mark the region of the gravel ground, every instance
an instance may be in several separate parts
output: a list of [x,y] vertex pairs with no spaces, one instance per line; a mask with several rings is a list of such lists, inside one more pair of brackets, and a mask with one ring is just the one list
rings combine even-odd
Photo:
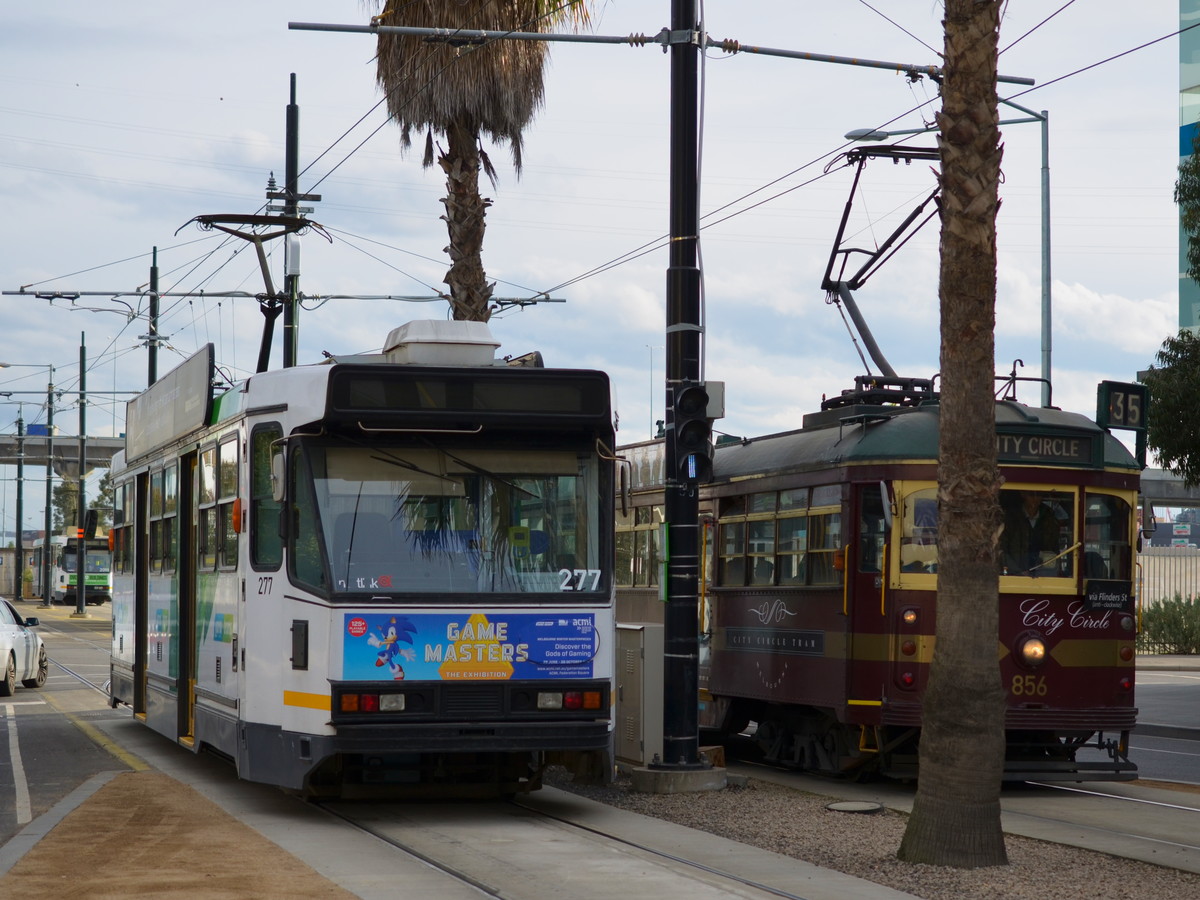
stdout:
[[907,824],[907,815],[890,810],[875,814],[835,813],[824,808],[833,799],[750,778],[745,787],[731,786],[722,791],[668,795],[634,793],[626,777],[605,788],[574,785],[559,773],[552,773],[545,783],[618,807],[711,833],[888,886],[927,900],[1046,900],[1081,897],[1109,900],[1200,898],[1200,875],[1164,868],[1094,852],[1010,835],[1005,836],[1009,865],[969,870],[903,863],[894,858]]

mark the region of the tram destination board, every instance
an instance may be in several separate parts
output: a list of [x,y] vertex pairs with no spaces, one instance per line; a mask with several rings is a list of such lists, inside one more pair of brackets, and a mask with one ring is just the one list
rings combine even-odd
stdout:
[[997,453],[1000,462],[1030,462],[1060,465],[1089,466],[1095,464],[1096,443],[1091,435],[1081,434],[1065,434],[1059,435],[1040,433],[1036,434],[999,431],[997,435]]
[[1133,607],[1133,598],[1132,585],[1130,581],[1103,579],[1088,579],[1085,584],[1085,604],[1088,609],[1095,610],[1132,611]]
[[544,375],[538,370],[498,368],[494,371],[380,371],[378,367],[347,367],[340,368],[332,374],[329,394],[330,414],[387,412],[390,416],[402,411],[422,415],[485,417],[546,414],[590,419],[606,419],[609,411],[609,389],[604,374],[595,372],[554,370]]

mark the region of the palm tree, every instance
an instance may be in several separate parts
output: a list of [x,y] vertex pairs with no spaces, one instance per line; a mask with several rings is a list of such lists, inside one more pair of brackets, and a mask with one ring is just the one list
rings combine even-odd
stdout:
[[945,73],[942,109],[938,116],[941,169],[940,321],[942,382],[939,448],[939,555],[937,637],[925,698],[919,764],[920,778],[913,809],[898,855],[905,861],[973,868],[1007,863],[999,803],[1004,754],[1004,694],[997,661],[998,593],[999,479],[995,453],[994,320],[996,289],[996,223],[1000,159],[996,85],[1000,0],[945,0]]
[[[400,125],[402,149],[410,146],[413,131],[426,130],[424,164],[428,168],[436,161],[447,177],[447,195],[444,200],[451,266],[444,279],[450,288],[449,299],[455,320],[488,321],[493,284],[488,284],[481,260],[486,210],[492,201],[480,195],[479,174],[482,169],[495,184],[495,171],[481,144],[481,136],[510,145],[514,167],[519,176],[522,162],[522,133],[544,100],[543,75],[547,52],[546,43],[498,38],[480,42],[430,42],[418,37],[380,34],[377,49],[377,80],[386,93],[389,114]],[[433,27],[450,30],[483,30],[501,35],[510,31],[545,31],[558,24],[585,25],[590,19],[584,0],[393,0],[376,19],[377,24]]]

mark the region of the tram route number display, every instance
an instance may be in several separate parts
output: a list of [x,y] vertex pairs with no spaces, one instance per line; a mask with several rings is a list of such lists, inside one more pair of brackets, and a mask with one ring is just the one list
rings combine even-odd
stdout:
[[432,614],[377,613],[344,613],[342,679],[360,681],[387,680],[494,680],[593,677],[598,640],[594,614],[588,612],[552,613],[490,613],[464,611]]

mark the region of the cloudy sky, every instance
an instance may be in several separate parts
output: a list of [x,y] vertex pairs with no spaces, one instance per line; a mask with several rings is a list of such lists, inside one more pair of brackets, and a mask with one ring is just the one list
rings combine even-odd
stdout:
[[[282,181],[289,75],[298,77],[301,189],[323,195],[312,215],[335,239],[304,238],[301,289],[307,294],[434,296],[447,268],[440,173],[400,153],[397,129],[385,122],[369,35],[290,31],[288,21],[363,24],[376,7],[358,0],[155,3],[111,0],[101,4],[3,4],[0,19],[0,290],[31,293],[0,296],[0,361],[55,367],[59,387],[77,388],[80,335],[86,335],[89,391],[135,391],[147,383],[145,287],[152,248],[157,247],[162,291],[262,291],[252,253],[184,224],[197,214],[257,212],[271,171]],[[707,328],[705,376],[727,383],[727,415],[717,429],[743,436],[799,427],[800,417],[865,371],[836,306],[827,304],[820,284],[853,173],[837,161],[853,128],[924,128],[939,104],[935,85],[888,70],[711,50],[705,58],[701,211]],[[1001,74],[1034,78],[1036,87],[1002,86],[1001,96],[1049,115],[1052,230],[1054,404],[1091,414],[1098,380],[1132,380],[1176,326],[1177,226],[1171,195],[1178,159],[1178,8],[1174,0],[1042,2],[1009,2],[1001,33]],[[511,308],[491,320],[502,356],[540,349],[548,364],[602,368],[612,374],[622,442],[646,439],[662,412],[667,211],[669,58],[659,47],[570,44],[553,46],[544,108],[526,135],[524,175],[515,177],[505,148],[489,150],[499,169],[483,257],[498,298],[526,299],[545,292],[566,302]],[[776,0],[706,0],[706,31],[747,45],[933,66],[943,43],[938,0],[848,0],[831,4]],[[1004,128],[996,371],[1040,375],[1041,125]],[[927,377],[938,371],[936,226],[932,223],[873,277],[856,296],[884,352],[900,374]],[[253,299],[163,298],[161,374],[211,340],[223,371],[237,379],[255,368],[262,318]],[[390,329],[410,319],[446,317],[445,303],[331,298],[307,302],[300,324],[299,359],[377,350]],[[873,247],[933,186],[929,163],[876,163],[866,169],[849,230],[853,246]],[[670,2],[596,0],[595,31],[601,35],[655,34],[670,21]],[[96,395],[87,415],[90,432],[120,433],[124,398]],[[0,369],[0,390],[44,390],[44,368]],[[113,292],[68,301],[37,299],[32,291]],[[12,433],[17,407],[0,406],[0,427]],[[31,395],[23,411],[28,422],[45,415]],[[58,423],[78,421],[68,392]],[[282,283],[282,248],[271,259],[276,286]],[[1036,404],[1039,390],[1029,385],[1020,398]]]

